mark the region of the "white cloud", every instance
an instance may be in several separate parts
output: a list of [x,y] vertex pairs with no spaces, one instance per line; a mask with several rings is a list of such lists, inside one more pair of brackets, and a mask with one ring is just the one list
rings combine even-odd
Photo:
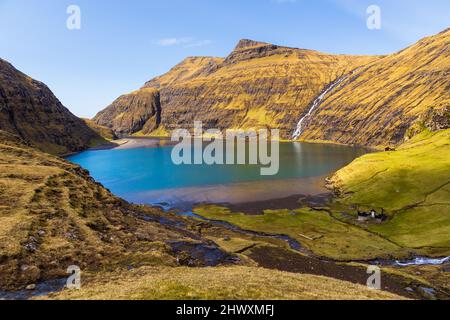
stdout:
[[187,44],[192,42],[193,40],[192,38],[188,37],[184,37],[182,38],[164,38],[157,41],[157,44],[160,46],[170,46]]
[[200,47],[208,45],[212,43],[212,41],[210,40],[195,40],[194,38],[190,37],[183,37],[181,38],[165,38],[161,39],[156,42],[157,45],[165,47],[174,46],[182,46],[185,48]]

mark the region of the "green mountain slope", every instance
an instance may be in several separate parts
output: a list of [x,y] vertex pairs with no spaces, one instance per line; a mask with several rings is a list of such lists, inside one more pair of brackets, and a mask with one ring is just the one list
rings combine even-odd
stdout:
[[445,130],[436,133],[424,132],[402,146],[396,151],[371,154],[361,157],[345,168],[339,171],[332,179],[333,184],[340,194],[339,202],[348,206],[357,206],[362,209],[383,208],[390,218],[387,222],[379,225],[371,225],[370,229],[405,247],[423,249],[429,253],[450,254],[450,130]]

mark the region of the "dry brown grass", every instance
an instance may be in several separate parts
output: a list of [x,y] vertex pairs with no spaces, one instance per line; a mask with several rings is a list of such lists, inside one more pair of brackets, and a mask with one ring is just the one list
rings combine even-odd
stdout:
[[184,240],[184,236],[157,223],[143,221],[135,217],[135,213],[160,214],[158,210],[143,207],[137,208],[114,196],[91,178],[86,171],[60,158],[48,155],[19,143],[5,139],[0,139],[0,214],[0,287],[15,289],[42,279],[66,275],[65,270],[69,265],[78,265],[84,269],[90,270],[132,263],[136,265],[176,265],[176,261],[170,249],[161,241],[174,240]]
[[87,276],[87,280],[80,291],[67,291],[51,296],[52,299],[110,300],[108,299],[155,300],[189,299],[196,300],[276,300],[280,299],[295,300],[390,300],[404,299],[394,294],[369,289],[363,286],[318,276],[294,274],[258,268],[244,267],[220,267],[216,268],[193,269],[189,268],[142,268],[127,272],[97,274],[93,277]]

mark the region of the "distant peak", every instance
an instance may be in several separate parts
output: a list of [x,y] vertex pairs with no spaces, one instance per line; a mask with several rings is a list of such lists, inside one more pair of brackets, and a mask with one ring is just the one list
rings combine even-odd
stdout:
[[270,45],[268,43],[262,42],[247,39],[243,39],[241,40],[240,40],[235,48],[235,50],[245,49],[255,47]]

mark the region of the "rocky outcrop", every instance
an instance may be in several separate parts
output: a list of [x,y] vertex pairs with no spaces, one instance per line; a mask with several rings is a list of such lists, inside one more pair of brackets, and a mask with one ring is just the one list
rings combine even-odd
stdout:
[[88,119],[83,119],[86,124],[94,131],[104,139],[110,141],[115,140],[118,138],[115,133],[112,129],[104,126],[99,125],[92,120]]
[[56,154],[62,154],[79,151],[87,148],[96,141],[100,141],[102,139],[80,119],[70,113],[53,94],[46,85],[27,76],[16,69],[6,61],[0,59],[0,129],[19,136],[23,139],[29,141],[42,150],[48,152]]
[[158,128],[161,122],[161,112],[160,95],[158,89],[148,88],[142,89],[120,97],[104,110],[97,115],[94,120],[97,124],[110,128],[119,136],[125,136],[139,133],[144,134],[149,134]]
[[433,132],[448,129],[450,129],[450,105],[449,105],[445,107],[437,110],[433,108],[428,110],[425,115],[424,118],[424,124],[427,129]]

